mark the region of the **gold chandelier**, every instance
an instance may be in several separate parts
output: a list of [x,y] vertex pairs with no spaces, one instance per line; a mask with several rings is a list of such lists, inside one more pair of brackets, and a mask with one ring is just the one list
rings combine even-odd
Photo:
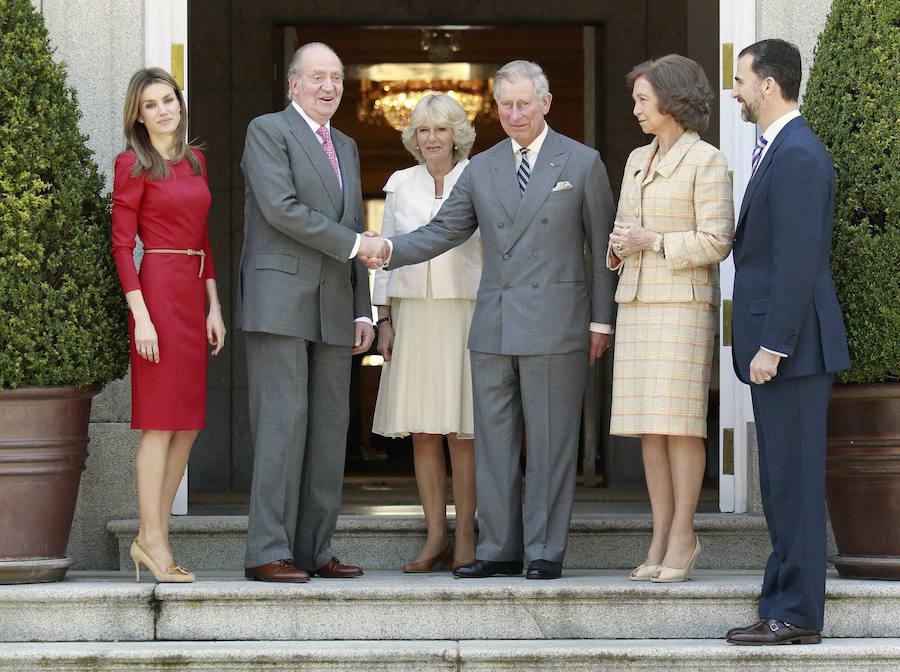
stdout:
[[413,109],[424,96],[439,93],[450,95],[461,104],[471,124],[479,116],[495,117],[496,113],[492,104],[493,66],[482,64],[460,63],[395,63],[387,64],[350,66],[346,77],[360,81],[361,96],[357,111],[358,120],[374,124],[385,123],[400,132],[407,127]]

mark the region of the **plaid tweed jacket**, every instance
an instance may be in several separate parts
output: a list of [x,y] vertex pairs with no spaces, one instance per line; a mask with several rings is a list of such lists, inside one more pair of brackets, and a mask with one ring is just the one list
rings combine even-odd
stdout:
[[620,276],[615,298],[617,303],[637,302],[695,302],[718,304],[718,263],[727,257],[731,249],[734,231],[734,215],[732,189],[725,156],[713,146],[701,140],[696,132],[686,131],[650,172],[649,167],[658,147],[658,140],[634,150],[627,160],[616,217],[617,222],[639,222],[643,227],[664,234],[664,257],[649,249],[629,255],[616,266],[610,247],[607,251],[607,265],[612,270],[617,270]]

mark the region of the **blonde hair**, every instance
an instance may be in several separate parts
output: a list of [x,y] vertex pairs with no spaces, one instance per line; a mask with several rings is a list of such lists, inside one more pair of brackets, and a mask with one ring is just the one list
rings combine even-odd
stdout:
[[475,140],[476,134],[464,110],[457,100],[446,94],[431,94],[423,97],[412,111],[409,123],[402,133],[401,138],[404,146],[415,158],[420,164],[425,162],[425,158],[418,145],[416,137],[416,132],[419,126],[426,122],[445,124],[451,129],[454,141],[452,158],[455,163],[467,158]]
[[188,116],[183,94],[175,79],[163,69],[154,67],[138,70],[132,77],[128,86],[123,113],[123,130],[126,142],[126,149],[133,151],[137,159],[131,173],[136,177],[146,171],[150,179],[155,180],[168,178],[170,171],[169,164],[152,145],[148,132],[144,124],[138,121],[142,92],[148,86],[158,83],[170,86],[173,90],[181,108],[181,118],[175,131],[173,163],[186,158],[191,166],[192,175],[200,174],[202,170],[200,162],[192,150],[200,148],[187,141]]

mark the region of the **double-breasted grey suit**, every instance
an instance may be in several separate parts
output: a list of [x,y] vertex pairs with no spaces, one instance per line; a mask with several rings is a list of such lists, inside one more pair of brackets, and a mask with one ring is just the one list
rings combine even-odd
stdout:
[[[463,242],[479,227],[483,245],[483,271],[469,336],[474,388],[477,496],[479,528],[478,559],[493,561],[544,560],[563,562],[572,507],[581,409],[588,359],[590,323],[613,324],[615,275],[606,268],[602,252],[612,228],[615,209],[605,167],[596,151],[549,129],[523,195],[518,186],[514,153],[509,138],[472,159],[445,204],[428,226],[391,240],[393,248],[388,268],[421,262]],[[518,465],[523,427],[526,434],[527,461],[524,506]],[[585,244],[599,251],[586,270]]]
[[331,558],[330,542],[340,501],[349,410],[349,382],[355,317],[371,316],[366,268],[349,258],[363,224],[358,152],[354,141],[333,128],[330,135],[339,161],[343,188],[314,132],[291,104],[284,111],[255,118],[249,125],[241,165],[246,182],[245,232],[237,297],[236,326],[246,333],[250,420],[255,453],[246,561],[248,568],[283,559],[293,559],[295,565],[309,571],[325,565]]

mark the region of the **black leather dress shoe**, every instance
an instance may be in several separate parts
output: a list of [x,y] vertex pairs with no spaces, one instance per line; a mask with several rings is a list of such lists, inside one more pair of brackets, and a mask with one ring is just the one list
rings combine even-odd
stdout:
[[526,579],[555,579],[560,578],[561,574],[562,564],[545,560],[536,560],[529,563],[526,575]]
[[738,628],[730,631],[726,641],[730,644],[752,646],[790,644],[821,644],[821,636],[819,632],[803,628],[774,619],[764,619],[753,625],[745,628]]
[[500,575],[511,576],[522,574],[524,564],[520,561],[510,561],[498,562],[476,559],[475,561],[461,566],[453,570],[453,574],[458,578],[483,578]]

